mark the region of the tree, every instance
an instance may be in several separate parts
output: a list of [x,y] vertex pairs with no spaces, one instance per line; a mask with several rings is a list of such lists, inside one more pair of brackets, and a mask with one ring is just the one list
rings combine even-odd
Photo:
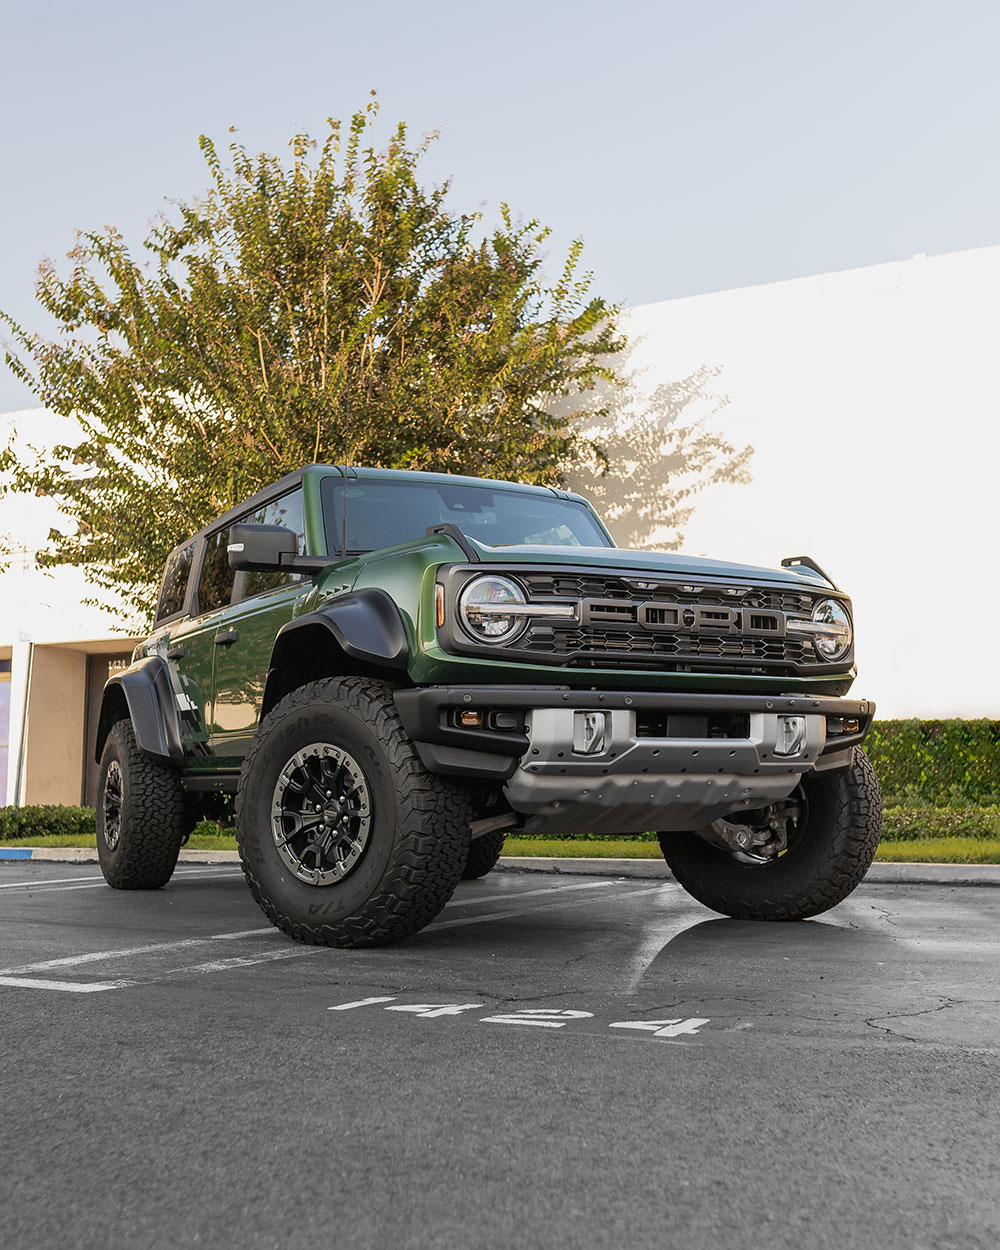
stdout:
[[40,267],[36,298],[58,325],[51,341],[0,314],[14,338],[6,361],[47,408],[79,421],[81,441],[26,458],[0,452],[7,489],[53,494],[74,531],[54,534],[38,561],[84,565],[90,580],[143,615],[151,611],[163,558],[179,540],[284,473],[316,461],[469,473],[554,485],[587,448],[574,429],[574,412],[599,383],[615,385],[614,355],[623,347],[615,306],[590,293],[591,276],[579,272],[582,243],[574,241],[555,285],[545,285],[542,249],[549,232],[534,221],[517,224],[504,204],[499,228],[485,230],[479,215],[449,211],[447,184],[428,190],[419,185],[416,169],[430,139],[413,148],[400,124],[384,152],[365,145],[378,110],[374,100],[345,127],[331,119],[321,146],[302,133],[291,138],[291,162],[232,143],[228,169],[210,138],[200,138],[212,183],[204,200],[178,203],[175,219],[160,218],[143,244],[150,261],[140,265],[114,228],[79,235],[66,278],[48,261]]

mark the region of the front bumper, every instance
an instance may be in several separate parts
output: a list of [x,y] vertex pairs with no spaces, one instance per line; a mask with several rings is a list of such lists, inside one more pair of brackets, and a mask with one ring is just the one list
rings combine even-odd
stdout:
[[[733,811],[763,806],[791,794],[803,773],[846,767],[870,727],[875,708],[869,701],[819,697],[586,691],[544,687],[472,686],[430,687],[395,693],[402,721],[429,771],[500,783],[511,808],[524,816],[526,831],[619,833],[702,827]],[[604,713],[598,749],[580,750],[578,713]],[[518,712],[518,727],[505,730],[489,727],[500,712]],[[461,712],[483,712],[483,727],[465,727],[455,722]],[[843,732],[843,722],[858,721],[857,731]],[[789,718],[795,718],[790,742]]]

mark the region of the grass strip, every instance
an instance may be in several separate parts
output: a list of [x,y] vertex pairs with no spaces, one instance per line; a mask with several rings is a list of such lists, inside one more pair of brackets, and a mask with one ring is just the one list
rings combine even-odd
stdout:
[[[1000,839],[988,839],[980,837],[952,837],[948,838],[923,838],[880,843],[875,859],[880,862],[916,862],[923,863],[990,864],[1000,863]],[[657,842],[621,839],[579,840],[514,837],[507,839],[503,855],[576,858],[660,858]]]
[[[661,859],[656,839],[642,836],[623,838],[539,838],[522,835],[508,836],[503,856],[561,857],[566,858],[616,858]],[[882,841],[875,858],[881,862],[951,863],[958,864],[1000,864],[1000,838],[954,836],[942,838],[911,838],[906,840]],[[78,847],[96,849],[95,835],[46,835],[0,841],[0,847]],[[236,850],[236,842],[232,834],[194,833],[187,844],[187,849],[208,850]]]

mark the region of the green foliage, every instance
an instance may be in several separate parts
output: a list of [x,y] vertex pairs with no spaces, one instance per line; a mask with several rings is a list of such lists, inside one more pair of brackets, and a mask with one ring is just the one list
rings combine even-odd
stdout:
[[948,807],[905,803],[884,806],[882,842],[894,842],[957,837],[991,840],[1000,840],[1000,805]]
[[968,837],[948,837],[920,839],[904,842],[882,842],[877,849],[876,860],[882,862],[911,862],[931,864],[1000,864],[1000,840]]
[[382,153],[365,145],[378,108],[373,101],[344,127],[333,119],[319,146],[303,133],[292,137],[290,162],[230,145],[228,168],[210,138],[200,138],[212,185],[204,199],[177,203],[175,219],[160,218],[144,242],[148,263],[136,261],[115,229],[80,234],[65,277],[48,261],[41,266],[36,296],[60,331],[52,342],[0,315],[14,336],[7,362],[47,408],[80,421],[82,440],[23,462],[8,450],[0,458],[8,489],[52,494],[73,525],[69,533],[54,533],[39,562],[83,564],[91,582],[148,615],[165,556],[176,542],[285,473],[311,462],[341,462],[505,477],[532,483],[556,483],[585,447],[573,428],[578,411],[601,412],[591,401],[596,383],[617,384],[612,358],[625,345],[616,328],[617,307],[590,293],[591,276],[579,271],[582,243],[574,242],[554,284],[547,286],[541,268],[548,231],[535,222],[517,223],[505,205],[497,229],[446,206],[448,185],[426,190],[417,180],[418,164],[428,142],[412,147],[401,124]]
[[18,839],[32,839],[57,835],[73,837],[95,837],[95,814],[93,808],[49,805],[48,806],[0,807],[0,843]]
[[879,779],[885,801],[954,807],[966,804],[988,804],[1000,801],[1000,722],[991,720],[954,720],[876,721],[864,747]]

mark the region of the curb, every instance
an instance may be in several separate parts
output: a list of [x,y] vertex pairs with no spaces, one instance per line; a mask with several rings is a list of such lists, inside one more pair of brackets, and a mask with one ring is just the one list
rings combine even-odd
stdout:
[[[96,864],[100,862],[95,848],[19,847],[4,847],[0,844],[0,861],[43,861],[59,863],[75,863]],[[181,850],[178,861],[182,863],[239,864],[238,851],[214,850]]]
[[[663,859],[503,856],[493,871],[599,876],[670,881],[674,879]],[[860,885],[906,884],[911,885],[1000,886],[1000,865],[979,865],[875,862]],[[0,844],[0,861],[44,861],[57,863],[98,864],[96,848],[56,848],[4,847]],[[238,851],[212,850],[181,850],[179,863],[220,864],[239,864]]]
[[[525,857],[503,856],[493,871],[565,873],[571,875],[612,876],[616,877],[670,881],[675,880],[662,859],[627,858],[623,859]],[[1000,865],[981,865],[874,862],[860,885],[906,884],[911,885],[1000,886]]]

